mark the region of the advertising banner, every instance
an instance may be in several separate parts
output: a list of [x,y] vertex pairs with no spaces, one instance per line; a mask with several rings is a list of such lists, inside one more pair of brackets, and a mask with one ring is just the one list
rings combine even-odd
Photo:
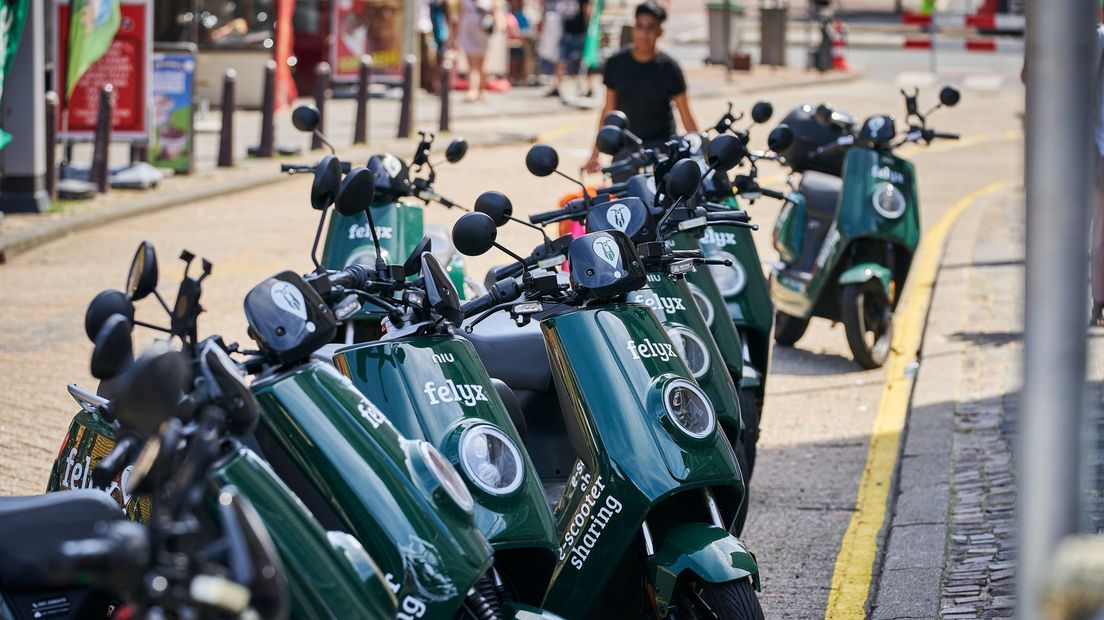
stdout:
[[[112,140],[148,140],[149,124],[147,104],[150,100],[151,43],[152,39],[150,0],[119,0],[119,26],[104,53],[81,73],[73,73],[76,81],[60,109],[59,139],[91,139],[94,133],[101,87],[106,84],[113,85],[115,96],[112,123]],[[60,93],[66,93],[65,83],[69,75],[69,48],[71,3],[67,0],[58,0],[55,5],[56,44],[55,53],[57,63],[54,88]],[[95,29],[95,7],[101,3],[77,0],[77,19],[91,19]],[[88,54],[90,42],[77,50],[86,49],[80,54]]]
[[[0,96],[2,96],[3,88],[7,75],[10,70],[20,42],[28,7],[28,0],[0,0]],[[11,140],[11,135],[0,129],[0,148],[4,148]]]
[[175,49],[157,49],[153,56],[153,77],[152,81],[153,103],[152,107],[153,125],[150,148],[150,162],[155,166],[169,168],[180,174],[190,174],[194,168],[192,160],[194,134],[193,130],[195,75],[195,46],[185,45]]
[[360,57],[365,54],[370,54],[372,58],[373,75],[397,79],[401,76],[402,46],[402,30],[404,18],[403,0],[335,0],[333,11],[331,61],[333,79],[337,81],[355,81],[358,77]]

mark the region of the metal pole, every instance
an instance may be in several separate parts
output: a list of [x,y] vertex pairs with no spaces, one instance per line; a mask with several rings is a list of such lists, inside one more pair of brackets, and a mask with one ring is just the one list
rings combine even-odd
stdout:
[[726,81],[731,80],[732,53],[731,46],[731,13],[730,0],[724,0],[722,11],[722,18],[723,46],[725,74]]
[[1026,619],[1045,618],[1042,602],[1058,541],[1078,527],[1079,434],[1085,372],[1087,305],[1087,240],[1097,159],[1092,140],[1097,58],[1094,29],[1097,19],[1095,0],[1029,0],[1027,17],[1026,190],[1027,194],[1024,381],[1019,477],[1018,529],[1022,543],[1018,574],[1018,617]]
[[59,97],[55,91],[47,91],[45,98],[45,114],[46,172],[45,179],[47,192],[51,200],[55,200],[57,196],[57,163],[56,159],[57,141],[57,118],[59,103]]
[[236,101],[235,93],[236,87],[236,71],[232,68],[226,70],[224,77],[222,100],[221,124],[218,157],[218,167],[233,167],[234,153],[233,135],[234,136],[233,118]]
[[[314,95],[315,101],[315,105],[319,112],[319,131],[325,133],[325,108],[329,93],[331,72],[331,68],[329,64],[325,62],[320,62],[315,69],[315,90]],[[317,133],[312,135],[311,146],[312,151],[322,148],[323,144],[321,139]]]
[[440,107],[439,130],[447,133],[450,129],[450,84],[453,66],[453,62],[449,59],[445,59],[440,66]]
[[369,115],[368,117],[369,89],[371,77],[371,56],[365,55],[360,58],[356,103],[356,112],[353,144],[363,144],[367,143]]
[[266,62],[263,86],[261,130],[259,145],[250,150],[252,156],[262,158],[269,158],[273,156],[274,146],[275,85],[277,64],[275,60],[271,59]]
[[414,67],[418,61],[415,55],[410,55],[405,57],[403,65],[403,69],[402,96],[400,106],[400,114],[398,123],[397,138],[409,138],[411,131],[411,126],[413,113],[414,83]]
[[111,136],[114,96],[113,86],[109,84],[104,84],[99,94],[91,173],[91,179],[100,194],[107,192],[110,186],[109,155]]

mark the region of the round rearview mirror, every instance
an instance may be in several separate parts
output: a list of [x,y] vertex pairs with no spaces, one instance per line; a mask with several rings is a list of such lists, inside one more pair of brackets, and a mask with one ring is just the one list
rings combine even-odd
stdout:
[[153,245],[147,241],[143,241],[138,247],[131,264],[126,285],[126,290],[131,300],[140,300],[152,293],[156,287],[158,279],[158,269],[156,255]]
[[118,375],[132,360],[131,320],[121,314],[113,314],[105,320],[93,339],[94,344],[90,370],[93,377],[102,380],[108,380]]
[[721,171],[728,171],[740,163],[747,153],[746,145],[737,137],[729,134],[725,134],[717,137],[708,144],[708,161],[710,165]]
[[369,209],[374,198],[375,188],[375,175],[366,168],[359,167],[354,169],[341,181],[336,200],[336,207],[338,212],[345,216],[354,216]]
[[697,162],[690,159],[683,159],[675,164],[667,175],[666,186],[667,194],[672,198],[678,200],[687,200],[695,194],[701,181],[701,170]]
[[474,210],[479,213],[484,214],[490,217],[496,226],[502,226],[509,222],[513,212],[512,204],[508,197],[501,193],[496,191],[487,191],[480,195],[477,199],[474,205]]
[[628,129],[629,125],[628,119],[624,112],[617,110],[613,110],[603,118],[603,125],[611,125],[623,129]]
[[322,211],[333,204],[341,188],[341,162],[334,155],[325,155],[315,170],[311,193],[311,204],[314,209]]
[[622,129],[614,125],[605,125],[599,131],[596,137],[596,146],[600,152],[609,155],[614,155],[620,152],[623,147],[624,138]]
[[755,103],[751,111],[751,116],[753,121],[758,124],[761,124],[769,120],[773,114],[773,108],[772,104],[766,101],[760,101]]
[[815,113],[815,117],[818,122],[822,124],[830,124],[833,111],[829,105],[822,103],[817,106]]
[[955,106],[960,100],[960,92],[952,86],[944,86],[939,93],[939,99],[942,105],[949,107]]
[[462,160],[465,156],[469,146],[466,140],[462,138],[455,138],[450,143],[446,149],[445,156],[447,161],[454,164]]
[[550,146],[542,144],[537,144],[530,148],[526,156],[525,164],[528,170],[535,176],[542,177],[551,175],[558,167],[558,154],[554,148]]
[[302,132],[312,133],[319,127],[321,120],[321,115],[318,109],[313,105],[307,104],[296,107],[292,113],[292,122],[295,128]]
[[190,382],[190,365],[187,357],[179,351],[169,350],[145,353],[121,375],[118,387],[119,395],[114,399],[115,412],[121,427],[144,437],[157,433],[162,423],[176,415],[179,400]]
[[770,150],[776,153],[781,153],[787,150],[792,144],[794,140],[794,136],[793,132],[789,126],[785,124],[781,124],[769,133],[767,143]]
[[453,243],[457,250],[467,256],[478,256],[484,254],[493,246],[497,236],[497,228],[492,218],[484,213],[476,212],[471,212],[460,217],[454,226],[452,234]]
[[133,326],[134,308],[132,302],[123,292],[116,290],[105,290],[98,294],[90,303],[86,311],[85,322],[86,334],[90,340],[94,342],[100,330],[107,320],[114,315],[121,315]]

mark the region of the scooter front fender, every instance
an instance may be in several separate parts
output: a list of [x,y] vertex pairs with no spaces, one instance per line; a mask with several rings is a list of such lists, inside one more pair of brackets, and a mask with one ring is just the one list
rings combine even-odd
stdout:
[[892,279],[892,274],[889,268],[881,264],[870,262],[864,262],[852,266],[845,270],[839,277],[838,282],[841,286],[848,284],[860,284],[876,278],[880,281],[887,295],[887,299],[890,298],[890,283]]
[[688,571],[702,580],[712,583],[722,583],[751,577],[755,589],[760,590],[759,571],[756,559],[744,543],[722,528],[707,523],[688,523],[676,527],[668,532],[660,549],[647,562],[648,574],[654,589],[660,613],[665,615],[674,593],[678,578]]

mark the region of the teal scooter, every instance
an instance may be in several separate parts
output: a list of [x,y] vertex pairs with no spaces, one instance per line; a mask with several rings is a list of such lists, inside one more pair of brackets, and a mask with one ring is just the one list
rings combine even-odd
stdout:
[[772,134],[773,150],[801,179],[778,216],[772,239],[781,259],[773,270],[772,295],[776,307],[775,342],[790,347],[800,339],[813,316],[844,323],[847,340],[855,361],[864,368],[878,368],[887,360],[892,336],[892,319],[920,237],[919,205],[914,164],[894,154],[894,149],[909,142],[931,143],[935,139],[957,139],[959,135],[939,132],[927,127],[927,115],[941,107],[956,105],[961,95],[949,85],[939,93],[940,103],[924,114],[919,111],[916,92],[905,94],[907,132],[898,138],[893,115],[872,115],[859,128],[853,119],[822,104],[814,111],[810,105],[794,109]]

